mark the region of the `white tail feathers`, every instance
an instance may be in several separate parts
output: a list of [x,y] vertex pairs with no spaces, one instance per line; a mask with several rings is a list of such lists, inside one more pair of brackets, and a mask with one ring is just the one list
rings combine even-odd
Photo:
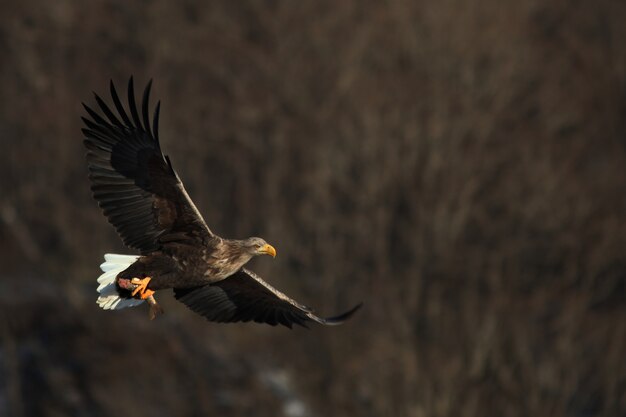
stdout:
[[129,307],[133,307],[141,304],[144,300],[120,298],[116,288],[115,279],[118,274],[127,268],[136,261],[139,256],[133,255],[109,254],[104,254],[105,262],[100,267],[103,273],[97,280],[99,284],[97,290],[100,294],[97,300],[97,304],[102,308],[106,310],[120,309]]

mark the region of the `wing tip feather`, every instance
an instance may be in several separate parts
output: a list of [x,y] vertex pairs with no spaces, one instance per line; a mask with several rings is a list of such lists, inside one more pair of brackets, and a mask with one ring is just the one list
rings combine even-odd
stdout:
[[331,325],[329,326],[339,325],[343,323],[350,318],[364,305],[362,301],[349,310],[341,314],[335,316],[324,318],[319,317],[312,313],[308,313],[307,316],[314,321],[324,325]]

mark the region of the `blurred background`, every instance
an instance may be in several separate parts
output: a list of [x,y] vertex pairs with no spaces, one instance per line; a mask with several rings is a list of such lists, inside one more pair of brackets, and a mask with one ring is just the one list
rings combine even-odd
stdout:
[[[574,416],[624,416],[626,409],[626,2],[616,0],[503,2],[499,0],[435,1],[199,1],[29,1],[0,3],[0,141],[3,150],[0,167],[0,416]],[[104,252],[129,253],[90,196],[81,131],[81,100],[93,105],[92,90],[107,97],[109,78],[123,87],[132,73],[138,89],[154,78],[153,97],[161,99],[161,142],[212,230],[225,237],[263,236],[278,249],[278,257],[253,260],[252,269],[291,296],[329,316],[364,300],[365,308],[341,328],[288,329],[248,324],[217,325],[205,321],[165,294],[160,296],[167,314],[151,323],[144,308],[105,313],[96,307],[96,280]]]

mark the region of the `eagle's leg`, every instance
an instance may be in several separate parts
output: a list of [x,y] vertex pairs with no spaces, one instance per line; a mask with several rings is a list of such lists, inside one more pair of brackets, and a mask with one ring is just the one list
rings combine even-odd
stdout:
[[151,280],[150,276],[142,279],[137,278],[133,278],[131,281],[132,284],[136,286],[132,292],[131,296],[135,297],[138,294],[139,298],[144,300],[153,295],[154,291],[147,288],[149,283]]

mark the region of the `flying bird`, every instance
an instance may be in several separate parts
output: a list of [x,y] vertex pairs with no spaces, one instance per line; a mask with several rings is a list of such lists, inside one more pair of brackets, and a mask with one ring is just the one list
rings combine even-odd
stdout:
[[105,261],[101,266],[103,274],[98,278],[98,306],[111,310],[136,306],[146,301],[149,305],[149,315],[152,319],[163,312],[155,298],[155,291],[173,289],[175,298],[197,313],[214,322],[254,322],[290,327],[295,324],[306,327],[307,321],[328,325],[340,324],[360,308],[361,303],[343,314],[327,318],[318,317],[312,309],[292,299],[274,288],[245,266],[253,257],[261,255],[277,256],[275,248],[259,236],[238,240],[223,238],[212,232],[187,193],[169,158],[161,150],[158,130],[160,101],[156,106],[151,119],[149,107],[151,80],[145,88],[140,111],[136,103],[132,76],[128,82],[127,112],[111,80],[110,87],[113,109],[94,93],[100,113],[82,103],[89,117],[82,117],[85,126],[82,130],[87,151],[86,157],[93,196],[126,245],[139,251],[140,255],[104,254]]

